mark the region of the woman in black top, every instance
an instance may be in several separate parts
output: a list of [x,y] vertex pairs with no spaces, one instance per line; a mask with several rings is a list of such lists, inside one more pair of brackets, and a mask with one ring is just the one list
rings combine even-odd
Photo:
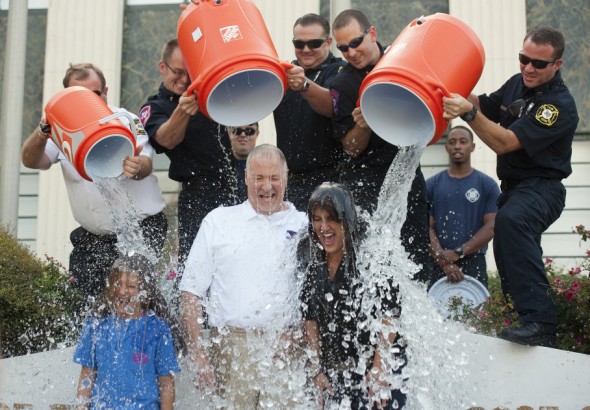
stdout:
[[[353,198],[348,189],[338,183],[324,183],[316,188],[310,197],[308,209],[308,236],[302,240],[299,246],[299,260],[305,273],[304,283],[301,294],[305,337],[314,356],[311,362],[311,373],[315,386],[319,389],[321,405],[326,399],[338,403],[347,402],[352,409],[368,408],[369,398],[373,396],[373,390],[363,387],[364,381],[370,387],[378,383],[384,388],[389,390],[386,382],[380,378],[383,371],[380,350],[383,346],[392,346],[397,335],[391,332],[387,338],[379,334],[379,342],[370,350],[373,354],[362,363],[358,346],[371,346],[369,331],[359,329],[359,324],[367,321],[366,313],[361,311],[360,304],[363,291],[356,263],[356,256],[364,223],[358,219]],[[395,295],[386,301],[391,310],[398,312]],[[396,408],[400,408],[404,401],[398,395]],[[387,403],[379,401],[376,408],[383,408]]]

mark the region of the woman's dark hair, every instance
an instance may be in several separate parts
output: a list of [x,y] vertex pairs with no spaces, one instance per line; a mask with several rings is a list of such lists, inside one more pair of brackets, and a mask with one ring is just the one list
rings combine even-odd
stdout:
[[177,351],[182,350],[183,346],[179,325],[175,318],[171,314],[166,301],[158,287],[158,279],[154,265],[144,256],[139,254],[135,254],[130,256],[120,256],[113,264],[107,279],[107,285],[96,301],[92,310],[92,315],[96,317],[103,317],[116,314],[116,309],[114,301],[116,297],[116,292],[118,283],[123,273],[138,273],[138,294],[141,307],[147,311],[151,310],[159,317],[168,323],[173,334],[175,347]]
[[311,195],[308,204],[309,233],[311,238],[317,242],[313,228],[313,213],[318,207],[327,211],[333,219],[343,224],[346,230],[345,234],[346,252],[352,252],[352,243],[356,240],[358,224],[354,200],[349,190],[342,184],[330,182],[324,182],[315,189]]
[[316,209],[320,208],[327,211],[333,219],[341,223],[345,230],[345,257],[346,271],[351,272],[356,269],[355,264],[356,256],[356,247],[358,246],[361,232],[361,224],[358,218],[353,197],[350,191],[343,185],[339,183],[328,182],[324,182],[315,189],[309,199],[307,212],[309,221],[308,226],[308,235],[310,239],[310,257],[314,260],[318,260],[320,256],[317,252],[321,249],[318,247],[319,241],[313,229],[313,214]]

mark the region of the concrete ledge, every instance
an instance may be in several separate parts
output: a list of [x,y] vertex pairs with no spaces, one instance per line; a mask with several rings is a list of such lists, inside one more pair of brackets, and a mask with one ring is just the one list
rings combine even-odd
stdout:
[[[467,382],[470,390],[471,408],[484,409],[515,409],[590,410],[590,356],[540,347],[526,347],[494,338],[466,333],[462,336],[472,348],[469,352],[468,367],[472,376]],[[80,367],[72,362],[73,347],[41,353],[0,360],[0,410],[15,409],[34,409],[69,410],[74,401]],[[198,394],[193,390],[189,374],[184,365],[177,381],[177,408],[193,408],[208,409],[207,403],[201,401]],[[425,409],[439,409],[436,403],[421,402]]]

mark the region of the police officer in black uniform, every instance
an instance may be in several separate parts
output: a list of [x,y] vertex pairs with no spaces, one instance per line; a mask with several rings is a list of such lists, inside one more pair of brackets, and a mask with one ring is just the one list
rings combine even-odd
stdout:
[[[369,22],[366,16],[358,10],[345,10],[337,16],[333,23],[334,37],[338,43],[337,47],[348,62],[332,85],[331,90],[334,111],[333,118],[335,138],[340,141],[347,154],[341,165],[339,180],[347,185],[352,192],[356,202],[360,207],[372,213],[376,208],[380,190],[386,175],[399,149],[381,138],[368,127],[360,111],[356,106],[362,81],[374,67],[383,55],[383,48],[377,41],[377,31]],[[431,282],[434,269],[429,254],[429,218],[427,205],[425,180],[419,165],[418,165],[408,197],[407,216],[401,231],[402,242],[411,259],[423,268],[414,277],[427,284]]]
[[231,149],[225,128],[208,118],[198,110],[196,95],[187,96],[185,92],[190,83],[184,60],[176,39],[168,41],[163,49],[159,68],[163,81],[157,94],[149,97],[140,112],[140,118],[149,136],[151,144],[158,153],[165,153],[170,159],[169,178],[182,183],[182,189],[179,194],[178,205],[179,262],[181,267],[189,252],[203,218],[211,211],[219,206],[234,204],[237,191],[235,184],[236,178],[227,177],[234,172]]
[[306,209],[310,193],[323,181],[335,181],[337,177],[337,167],[343,157],[342,146],[332,136],[332,123],[329,117],[316,111],[312,105],[316,93],[326,98],[324,105],[331,112],[328,88],[345,62],[330,52],[331,37],[329,24],[326,19],[316,14],[310,13],[297,19],[293,28],[293,43],[297,59],[292,62],[296,67],[286,72],[290,75],[289,88],[280,104],[274,112],[274,119],[277,135],[277,146],[284,152],[289,168],[289,185],[286,198],[295,205],[297,209]]
[[576,104],[561,77],[560,70],[565,44],[562,32],[550,27],[536,27],[526,34],[522,50],[519,54],[520,74],[514,75],[497,91],[489,95],[471,96],[467,99],[454,94],[452,98],[443,98],[445,118],[450,119],[461,116],[482,140],[497,154],[497,173],[501,183],[502,193],[498,201],[499,209],[496,217],[494,237],[494,251],[504,294],[512,297],[520,319],[520,326],[503,330],[500,337],[506,340],[528,345],[554,346],[557,320],[556,308],[549,291],[550,287],[545,274],[540,243],[542,234],[560,215],[565,205],[566,192],[561,180],[571,174],[572,143],[578,120]]

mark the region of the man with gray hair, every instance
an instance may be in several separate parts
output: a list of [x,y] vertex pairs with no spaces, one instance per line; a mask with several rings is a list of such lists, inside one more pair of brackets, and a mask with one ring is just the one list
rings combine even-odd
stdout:
[[[296,293],[292,270],[287,268],[289,250],[294,253],[298,240],[298,232],[306,225],[307,219],[305,213],[297,211],[291,203],[284,201],[288,170],[285,158],[281,150],[269,144],[262,144],[251,151],[246,164],[246,180],[248,199],[240,205],[217,208],[205,217],[186,261],[184,274],[180,285],[182,320],[186,328],[189,357],[197,372],[196,381],[199,388],[215,390],[226,406],[238,408],[258,408],[261,402],[272,402],[280,408],[291,405],[294,391],[287,394],[286,380],[276,376],[280,368],[262,368],[266,364],[274,366],[273,356],[285,353],[267,346],[272,334],[282,334],[291,324],[298,305],[289,302]],[[202,315],[205,306],[211,331],[211,347],[206,349],[203,336]],[[288,342],[283,333],[281,346]],[[265,380],[272,374],[272,381]]]

